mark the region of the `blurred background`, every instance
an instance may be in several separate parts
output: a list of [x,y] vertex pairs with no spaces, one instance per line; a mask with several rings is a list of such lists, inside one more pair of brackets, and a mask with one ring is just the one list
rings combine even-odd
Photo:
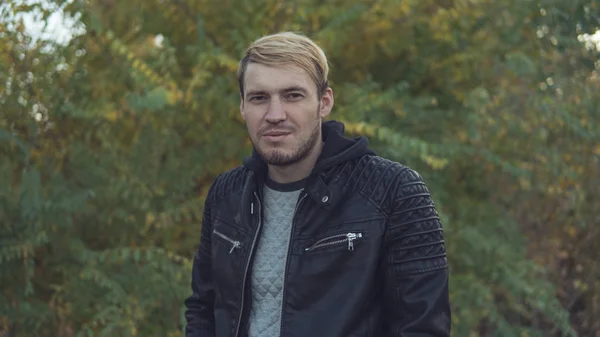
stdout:
[[33,336],[183,336],[183,299],[190,294],[191,259],[199,239],[203,199],[215,175],[238,165],[252,151],[240,113],[236,76],[237,64],[248,44],[262,35],[285,30],[301,31],[321,45],[329,57],[336,104],[330,118],[346,122],[348,135],[367,135],[378,153],[417,169],[427,182],[443,220],[450,265],[453,336],[467,337],[600,336],[600,249],[593,245],[600,242],[600,5],[597,0],[293,0],[42,0],[0,2],[0,337]]

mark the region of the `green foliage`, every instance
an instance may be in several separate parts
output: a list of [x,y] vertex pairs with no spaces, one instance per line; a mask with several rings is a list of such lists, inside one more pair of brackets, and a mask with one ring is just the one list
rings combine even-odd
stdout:
[[[438,1],[370,1],[352,0],[283,2],[272,0],[236,1],[52,1],[39,5],[0,5],[0,320],[0,332],[21,336],[181,336],[183,299],[189,294],[191,259],[199,238],[203,198],[215,175],[234,166],[252,150],[238,108],[237,63],[248,43],[264,34],[285,30],[303,31],[323,46],[330,60],[336,103],[332,117],[346,122],[349,134],[365,134],[379,153],[415,168],[425,177],[444,222],[450,262],[454,336],[584,336],[599,332],[600,270],[595,263],[600,256],[592,244],[600,238],[596,206],[599,202],[600,132],[598,53],[579,38],[600,28],[600,8],[595,1]],[[15,14],[39,11],[42,22],[59,6],[85,29],[64,45],[30,39]]]

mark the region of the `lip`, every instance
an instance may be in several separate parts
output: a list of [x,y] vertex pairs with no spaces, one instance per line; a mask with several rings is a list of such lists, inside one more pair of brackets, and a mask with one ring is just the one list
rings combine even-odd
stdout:
[[282,131],[271,131],[264,134],[263,133],[263,138],[271,142],[275,142],[283,140],[286,136],[290,134],[292,132]]
[[290,134],[290,132],[288,131],[270,131],[266,133],[262,136],[270,137],[274,137],[283,136]]
[[272,134],[267,134],[263,136],[266,139],[270,141],[277,141],[281,140],[289,134],[280,133],[276,134],[274,133]]

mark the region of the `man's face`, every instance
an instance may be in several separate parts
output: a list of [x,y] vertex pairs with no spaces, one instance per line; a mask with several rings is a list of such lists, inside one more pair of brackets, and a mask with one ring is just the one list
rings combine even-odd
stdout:
[[321,139],[320,132],[322,118],[328,115],[333,105],[333,95],[330,88],[319,98],[316,85],[306,71],[299,67],[290,65],[286,67],[274,66],[268,66],[251,62],[246,68],[244,91],[240,107],[241,113],[246,123],[250,138],[257,151],[268,164],[278,166],[287,166],[298,162],[304,159]]

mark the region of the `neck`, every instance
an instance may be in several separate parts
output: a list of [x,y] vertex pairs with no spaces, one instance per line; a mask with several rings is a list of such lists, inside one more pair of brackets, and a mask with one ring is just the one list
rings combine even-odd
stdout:
[[278,166],[268,165],[268,176],[275,182],[284,184],[301,180],[309,176],[314,167],[323,147],[323,142],[319,141],[306,158],[292,165],[286,166]]

